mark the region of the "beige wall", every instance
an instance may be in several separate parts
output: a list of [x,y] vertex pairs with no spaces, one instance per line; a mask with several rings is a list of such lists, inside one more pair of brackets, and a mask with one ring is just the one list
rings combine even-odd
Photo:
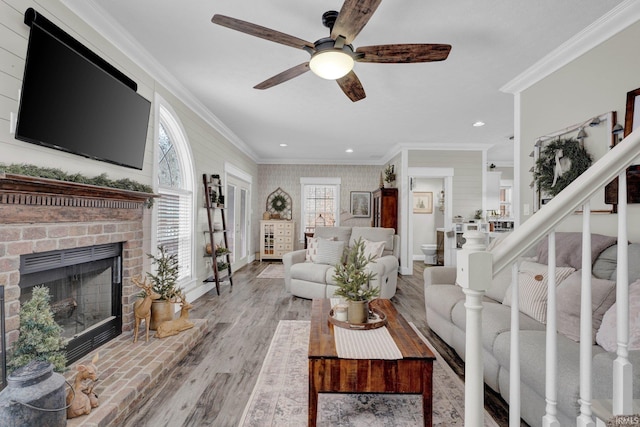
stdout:
[[[626,92],[640,87],[640,55],[635,54],[640,38],[640,23],[636,23],[521,93],[521,109],[520,200],[522,213],[525,204],[532,206],[533,194],[529,184],[533,179],[529,170],[533,165],[533,160],[529,155],[537,138],[586,120],[594,116],[613,110],[618,111],[618,123],[624,123]],[[616,233],[616,215],[596,215],[591,219],[593,232],[612,235]],[[640,242],[640,205],[629,205],[630,240]],[[580,230],[580,216],[572,216],[561,226],[562,230]],[[523,216],[524,221],[529,217]]]
[[[371,218],[349,218],[350,196],[350,191],[373,191],[379,187],[380,173],[384,168],[380,166],[354,165],[259,165],[257,185],[258,199],[255,209],[260,217],[266,209],[266,202],[268,195],[279,187],[290,195],[293,204],[292,217],[296,224],[296,236],[297,248],[302,248],[303,239],[300,235],[301,205],[301,192],[300,177],[340,177],[341,181],[340,209],[342,213],[340,225],[347,226],[371,226]],[[254,228],[254,234],[258,236],[258,223]]]
[[482,151],[459,151],[445,150],[439,151],[411,150],[408,157],[410,167],[454,167],[453,186],[453,195],[445,195],[445,197],[452,197],[453,209],[452,216],[460,215],[467,219],[472,219],[476,210],[482,209],[482,197],[483,193],[482,172]]
[[[230,162],[253,177],[257,177],[257,164],[224,138],[221,134],[147,73],[57,0],[36,1],[30,0],[0,0],[0,163],[28,163],[40,166],[53,166],[70,173],[80,173],[90,176],[106,173],[110,179],[129,178],[145,184],[152,185],[154,154],[153,128],[155,119],[152,106],[143,170],[139,171],[89,159],[17,140],[9,132],[9,114],[18,112],[19,94],[25,62],[29,29],[23,22],[25,9],[32,7],[131,78],[138,84],[138,93],[153,102],[155,92],[160,94],[176,113],[187,135],[195,163],[196,200],[199,207],[202,199],[201,178],[203,173],[218,173],[222,175],[224,162]],[[204,259],[196,254],[196,273],[200,283],[208,273]],[[150,212],[146,212],[144,250],[150,253]],[[206,218],[201,208],[197,215],[196,230],[206,229]],[[196,237],[196,251],[204,247],[204,237],[198,233]],[[257,193],[253,190],[253,205],[257,203]]]

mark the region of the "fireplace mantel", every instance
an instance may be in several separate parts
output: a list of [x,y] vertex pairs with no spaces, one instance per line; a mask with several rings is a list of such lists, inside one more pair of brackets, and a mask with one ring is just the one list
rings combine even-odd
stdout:
[[[0,212],[5,223],[61,222],[113,220],[124,220],[131,219],[139,214],[130,211],[139,211],[150,198],[157,197],[155,194],[97,186],[15,174],[0,173]],[[82,213],[75,214],[73,207],[84,208]]]

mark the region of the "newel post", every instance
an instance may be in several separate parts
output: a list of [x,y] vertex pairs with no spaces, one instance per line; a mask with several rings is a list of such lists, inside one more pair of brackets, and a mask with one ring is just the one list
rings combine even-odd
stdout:
[[465,305],[466,310],[465,377],[465,427],[480,427],[484,425],[484,391],[483,368],[482,329],[482,299],[486,290],[490,287],[492,278],[492,255],[486,251],[485,240],[487,235],[478,231],[467,231],[463,236],[467,242],[457,254],[457,284],[462,287],[466,296]]

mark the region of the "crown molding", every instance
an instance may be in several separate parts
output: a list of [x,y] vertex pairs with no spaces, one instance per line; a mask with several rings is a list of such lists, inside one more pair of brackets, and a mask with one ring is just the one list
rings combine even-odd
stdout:
[[107,12],[92,0],[82,1],[60,0],[66,7],[95,29],[98,33],[122,52],[155,80],[166,88],[183,103],[243,153],[257,163],[258,157],[254,151],[203,104],[173,75],[136,41],[133,36],[114,20],[110,16]]
[[514,94],[525,90],[613,36],[640,20],[640,2],[636,0],[625,0],[613,9],[554,50],[521,74],[500,88],[502,92]]

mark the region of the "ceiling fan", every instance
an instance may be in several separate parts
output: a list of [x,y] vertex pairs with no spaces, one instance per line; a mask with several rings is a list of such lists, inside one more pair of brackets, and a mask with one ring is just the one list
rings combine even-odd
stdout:
[[366,97],[364,89],[359,79],[352,70],[355,62],[384,63],[410,63],[440,61],[447,59],[452,45],[442,44],[397,44],[366,46],[354,49],[351,43],[367,23],[382,0],[345,0],[340,11],[328,11],[323,14],[323,24],[330,29],[330,37],[322,38],[312,43],[284,33],[234,18],[217,14],[213,16],[212,22],[247,34],[296,48],[303,49],[311,55],[310,60],[282,72],[254,86],[255,89],[267,89],[289,80],[311,70],[317,75],[326,79],[336,80],[343,91],[354,103]]

